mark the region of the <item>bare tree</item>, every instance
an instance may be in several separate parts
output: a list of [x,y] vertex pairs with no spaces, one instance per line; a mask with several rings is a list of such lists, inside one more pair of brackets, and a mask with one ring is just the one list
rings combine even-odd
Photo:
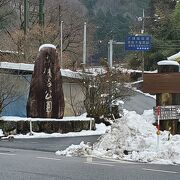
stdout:
[[111,116],[113,114],[116,116],[118,112],[113,113],[113,103],[114,103],[118,100],[124,100],[128,98],[129,96],[133,95],[133,91],[129,88],[126,85],[130,78],[128,74],[123,74],[120,70],[116,69],[110,70],[108,66],[106,64],[106,73],[102,74],[97,74],[96,76],[92,75],[89,75],[83,76],[81,83],[84,90],[85,99],[84,103],[87,113],[87,115],[95,118],[98,119],[102,116],[107,117]]
[[14,13],[13,14],[14,10],[14,5],[13,7],[14,0],[0,0],[0,29],[1,29],[5,28],[8,24],[12,23],[12,21]]
[[[82,61],[82,57],[83,37],[83,30],[84,22],[87,21],[86,16],[86,11],[84,7],[81,3],[76,3],[79,1],[59,0],[55,0],[54,3],[49,2],[50,4],[47,3],[48,8],[47,9],[47,19],[48,17],[50,23],[56,24],[57,32],[58,30],[58,35],[55,40],[54,43],[60,47],[60,22],[63,21],[63,55],[64,53],[63,59],[65,58],[64,64],[66,68],[67,67],[71,66],[74,70],[76,65],[80,65]],[[88,24],[87,26],[88,30],[90,29],[91,31],[88,31],[87,36],[87,46],[89,46],[89,42],[92,41],[92,35],[93,33],[92,28],[92,24]]]
[[[31,1],[30,6],[30,18],[29,29],[25,39],[23,28],[24,21],[23,12],[23,2],[24,1],[20,0],[15,3],[16,12],[18,13],[19,20],[17,20],[19,23],[10,28],[6,29],[6,33],[8,36],[8,41],[11,41],[11,47],[13,47],[13,50],[18,52],[19,54],[26,53],[27,55],[26,61],[32,63],[36,56],[39,45],[43,43],[51,43],[55,45],[60,49],[60,22],[63,21],[63,59],[64,63],[63,64],[65,68],[71,66],[73,70],[74,68],[82,62],[83,32],[83,25],[86,20],[85,15],[85,11],[82,6],[78,5],[72,1],[64,0],[59,0],[45,1],[45,23],[44,27],[40,27],[38,23],[38,5],[37,0]],[[25,62],[25,59],[20,58],[16,61]],[[93,37],[90,35],[88,38],[88,42],[90,42],[89,39]],[[90,24],[88,24],[88,28],[92,29]]]

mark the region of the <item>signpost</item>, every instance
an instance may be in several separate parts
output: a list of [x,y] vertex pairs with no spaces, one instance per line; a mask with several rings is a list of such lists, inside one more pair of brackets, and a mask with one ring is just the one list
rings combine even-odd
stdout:
[[159,142],[160,128],[160,117],[161,111],[160,110],[160,106],[158,106],[157,109],[157,115],[158,119],[157,126],[157,152],[159,149]]
[[[180,119],[180,105],[171,105],[167,106],[158,106],[154,108],[154,114],[156,115],[157,123],[157,132],[156,130],[157,138],[157,152],[159,149],[159,144],[160,128],[160,120],[163,121],[171,121]],[[169,141],[170,137],[170,132],[169,132],[168,139]],[[172,129],[171,128],[171,127],[169,127],[169,131]]]
[[155,108],[155,114],[157,115],[156,118],[157,120],[158,118],[158,111],[159,113],[159,119],[162,120],[175,120],[180,119],[180,115],[179,111],[180,109],[180,105],[174,105],[170,106],[159,106]]
[[126,37],[125,42],[125,50],[141,51],[149,51],[151,48],[151,36],[147,35],[130,35]]

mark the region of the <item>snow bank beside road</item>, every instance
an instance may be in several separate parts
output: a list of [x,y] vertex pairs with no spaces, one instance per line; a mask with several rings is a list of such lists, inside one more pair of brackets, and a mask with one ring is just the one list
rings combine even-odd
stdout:
[[168,131],[161,132],[160,139],[160,145],[157,151],[157,142],[156,127],[151,124],[154,122],[153,113],[152,111],[145,111],[144,115],[139,115],[135,112],[130,112],[126,111],[124,117],[120,119],[117,119],[115,123],[111,126],[111,130],[101,137],[101,138],[97,143],[93,145],[93,149],[91,153],[89,150],[91,148],[82,143],[78,146],[70,147],[64,151],[58,151],[58,155],[76,155],[80,154],[82,155],[86,155],[90,154],[99,157],[105,157],[118,159],[122,159],[131,161],[146,162],[156,163],[173,164],[180,164],[180,135],[171,136],[171,138],[168,142]]
[[3,136],[4,135],[2,129],[0,129],[0,136]]

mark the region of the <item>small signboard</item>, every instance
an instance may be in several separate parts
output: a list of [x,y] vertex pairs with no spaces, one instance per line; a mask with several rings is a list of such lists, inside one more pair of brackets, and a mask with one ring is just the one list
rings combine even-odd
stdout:
[[130,35],[126,37],[125,42],[125,50],[143,51],[147,51],[151,49],[151,36],[139,35],[135,36],[137,35]]
[[[160,120],[170,120],[179,119],[180,117],[180,105],[174,105],[170,106],[159,106],[160,110]],[[157,107],[154,108],[154,112],[155,114],[157,119]]]

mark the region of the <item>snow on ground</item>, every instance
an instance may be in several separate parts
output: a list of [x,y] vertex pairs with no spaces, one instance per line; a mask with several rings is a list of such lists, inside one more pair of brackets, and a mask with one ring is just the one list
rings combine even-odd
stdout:
[[[143,94],[144,96],[148,96],[153,98],[156,99],[156,95],[152,95],[148,93],[145,93],[135,87],[133,87],[133,90],[136,92]],[[143,82],[143,80],[138,80],[140,81],[136,81],[131,83],[127,83],[127,87],[132,88],[133,85],[138,84]]]
[[0,137],[3,136],[3,132],[1,128],[0,131]]
[[142,116],[133,111],[125,111],[125,115],[121,118],[116,120],[116,122],[112,125],[110,130],[106,134],[101,136],[100,140],[92,146],[88,145],[83,142],[79,145],[73,145],[63,151],[57,151],[56,154],[59,155],[75,156],[84,155],[90,155],[98,157],[103,157],[133,161],[154,163],[173,164],[180,164],[180,135],[171,136],[170,140],[168,141],[168,131],[161,132],[159,148],[157,146],[157,142],[156,127],[151,124],[156,120],[153,117],[153,113],[152,109],[147,111],[146,110]]
[[64,122],[71,121],[88,121],[93,120],[95,119],[88,117],[90,118],[83,116],[85,115],[80,115],[82,116],[75,116],[63,117],[63,119],[59,119],[47,118],[29,118],[25,117],[9,116],[4,116],[0,117],[0,120],[7,121],[16,121],[14,122],[21,121],[31,121],[29,120],[34,121],[60,121]]
[[133,88],[133,90],[140,93],[145,95],[146,96],[152,97],[152,98],[156,99],[156,95],[152,95],[148,93],[144,93],[136,88]]

